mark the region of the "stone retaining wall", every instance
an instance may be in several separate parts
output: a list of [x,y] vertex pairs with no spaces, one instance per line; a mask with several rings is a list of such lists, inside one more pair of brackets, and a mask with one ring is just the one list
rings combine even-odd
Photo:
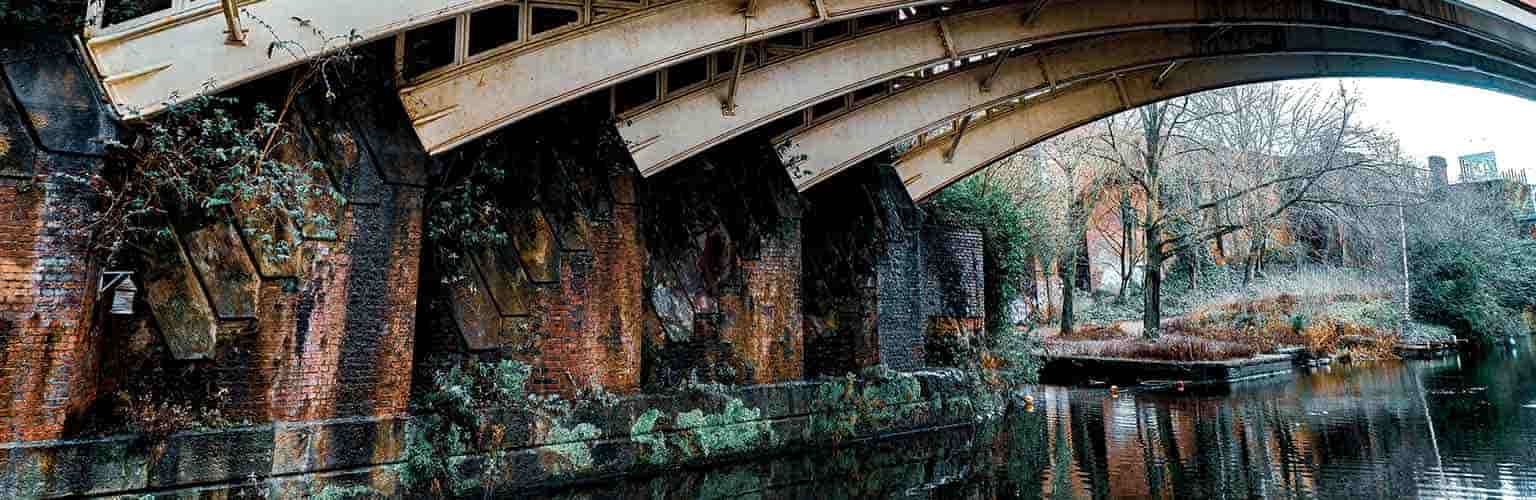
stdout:
[[[493,450],[503,462],[503,476],[490,481],[502,495],[666,469],[684,465],[714,464],[806,448],[824,448],[917,431],[931,431],[974,424],[978,414],[967,387],[954,372],[935,371],[906,374],[891,373],[720,390],[696,389],[677,394],[628,397],[607,405],[585,405],[565,417],[553,418],[521,412],[487,416],[488,425],[504,425],[507,438],[496,448],[467,453],[457,462],[467,470],[477,470]],[[284,423],[176,434],[158,443],[131,436],[0,445],[0,495],[10,498],[77,496],[183,497],[187,495],[255,494],[269,498],[305,498],[331,488],[360,485],[390,497],[405,496],[399,485],[399,466],[405,459],[408,418],[359,418],[297,423]],[[573,440],[548,429],[586,427],[596,429]]]

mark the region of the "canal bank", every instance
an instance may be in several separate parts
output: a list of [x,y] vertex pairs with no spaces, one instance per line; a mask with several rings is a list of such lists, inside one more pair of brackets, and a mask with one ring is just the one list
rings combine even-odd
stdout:
[[650,493],[695,493],[697,485],[735,474],[760,474],[806,463],[824,464],[828,473],[785,487],[758,480],[743,480],[721,497],[788,498],[1028,499],[1039,498],[1454,498],[1481,497],[1528,498],[1536,495],[1536,458],[1528,444],[1536,441],[1536,387],[1525,382],[1536,378],[1536,361],[1527,338],[1510,347],[1431,360],[1401,360],[1328,365],[1299,371],[1292,375],[1246,380],[1214,390],[1175,391],[1041,386],[1029,393],[1035,405],[1015,404],[999,418],[938,441],[888,441],[878,444],[701,469],[685,469],[663,477],[640,478],[543,493],[541,498],[575,498],[593,492],[617,492],[609,498],[647,498]]

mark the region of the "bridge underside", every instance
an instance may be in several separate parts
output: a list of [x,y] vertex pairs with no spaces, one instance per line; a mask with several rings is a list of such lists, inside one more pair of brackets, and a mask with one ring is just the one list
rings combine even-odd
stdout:
[[[933,117],[932,107],[904,94],[933,85],[957,86],[958,72],[975,81],[970,96],[950,95],[949,100],[1006,102],[1041,89],[1155,65],[1263,53],[1301,53],[1393,57],[1469,68],[1519,81],[1530,81],[1536,52],[1536,14],[1528,4],[1509,0],[1422,1],[1346,0],[1303,2],[1240,0],[953,2],[886,0],[606,0],[590,1],[390,0],[386,2],[268,0],[220,4],[175,0],[171,10],[89,28],[84,44],[116,110],[124,116],[153,112],[201,91],[227,89],[336,49],[378,39],[394,40],[400,99],[425,150],[439,154],[566,101],[595,93],[606,96],[643,175],[651,175],[747,131],[763,129],[798,143],[808,162],[791,172],[803,190],[877,150],[915,136],[914,124]],[[1031,86],[1021,87],[1016,71],[1033,71]],[[1035,60],[1033,69],[1015,68],[1022,60]],[[857,137],[841,135],[858,122]]]
[[[1131,74],[1153,73],[1152,85],[1160,90],[1179,88],[1199,75],[1198,89],[1220,88],[1220,81],[1245,82],[1331,76],[1401,76],[1396,71],[1372,75],[1369,70],[1384,68],[1373,61],[1394,61],[1422,69],[1412,76],[1473,86],[1525,97],[1532,97],[1532,73],[1525,67],[1419,41],[1367,33],[1311,28],[1245,28],[1232,30],[1213,43],[1205,30],[1118,35],[1057,46],[1039,53],[1012,57],[994,66],[980,64],[882,100],[872,101],[785,135],[786,157],[797,162],[789,169],[803,191],[824,179],[896,145],[944,146],[947,155],[955,155],[974,144],[971,134],[1006,113],[1023,113],[1038,117],[1060,112],[1055,108],[1035,105],[1082,86],[1113,82]],[[1304,56],[1332,63],[1310,70],[1290,69],[1281,76],[1270,76],[1264,61],[1285,61]],[[914,185],[912,194],[919,199],[931,194],[931,190]],[[922,186],[943,186],[954,179],[928,179]],[[1215,68],[1216,75],[1190,73],[1194,68]],[[1132,107],[1153,101],[1128,99],[1123,104]],[[978,82],[991,79],[990,91],[982,91]],[[1104,116],[1099,106],[1088,116]]]

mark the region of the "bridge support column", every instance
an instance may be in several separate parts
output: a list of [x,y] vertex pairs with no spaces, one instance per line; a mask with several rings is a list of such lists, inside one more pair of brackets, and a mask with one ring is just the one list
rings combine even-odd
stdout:
[[920,235],[923,218],[892,169],[869,160],[806,192],[807,202],[805,252],[803,268],[806,275],[806,362],[808,375],[836,375],[877,365],[900,369],[923,367],[921,280],[922,265]]
[[87,241],[75,231],[94,210],[94,193],[77,179],[87,179],[101,170],[105,141],[116,136],[81,62],[65,38],[6,42],[0,51],[8,55],[2,69],[10,85],[0,88],[0,236],[0,334],[0,387],[6,392],[0,399],[0,442],[60,439],[95,399],[99,331],[94,328],[99,311],[96,298],[98,272]]

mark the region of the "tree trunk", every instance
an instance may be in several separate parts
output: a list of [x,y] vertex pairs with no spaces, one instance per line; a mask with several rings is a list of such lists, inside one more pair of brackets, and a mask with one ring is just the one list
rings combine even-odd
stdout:
[[[1144,338],[1151,340],[1158,338],[1160,334],[1161,308],[1160,300],[1161,292],[1163,253],[1160,244],[1148,244],[1146,251],[1146,268],[1144,272],[1144,312],[1143,316]],[[1155,242],[1156,234],[1150,227],[1146,232],[1147,240]]]
[[[1403,299],[1402,309],[1403,319],[1402,325],[1407,325],[1407,321],[1412,320],[1411,309],[1411,281],[1409,264],[1407,250],[1407,240],[1405,216],[1403,207],[1399,206],[1398,211],[1400,227],[1400,243],[1401,261],[1403,277],[1402,289]],[[1398,331],[1401,335],[1402,330]]]
[[1131,274],[1133,265],[1132,261],[1134,248],[1134,237],[1132,233],[1134,229],[1131,222],[1133,216],[1128,192],[1122,187],[1120,205],[1120,226],[1121,231],[1120,252],[1120,282],[1117,293],[1116,304],[1125,302],[1128,285],[1132,278]]
[[1260,243],[1256,251],[1254,271],[1256,280],[1258,275],[1264,272],[1265,257],[1267,250],[1268,240],[1266,236]]
[[1198,289],[1200,285],[1200,266],[1198,250],[1198,245],[1192,245],[1189,250],[1185,255],[1185,259],[1188,263],[1190,276],[1189,289],[1192,291]]
[[1256,277],[1258,264],[1259,244],[1259,233],[1263,230],[1256,227],[1249,230],[1249,240],[1248,249],[1244,258],[1244,267],[1243,284],[1245,288],[1251,286]]
[[1062,306],[1059,333],[1065,335],[1074,332],[1074,290],[1076,279],[1076,251],[1071,251],[1067,257],[1058,261],[1062,263],[1060,271],[1062,275]]

